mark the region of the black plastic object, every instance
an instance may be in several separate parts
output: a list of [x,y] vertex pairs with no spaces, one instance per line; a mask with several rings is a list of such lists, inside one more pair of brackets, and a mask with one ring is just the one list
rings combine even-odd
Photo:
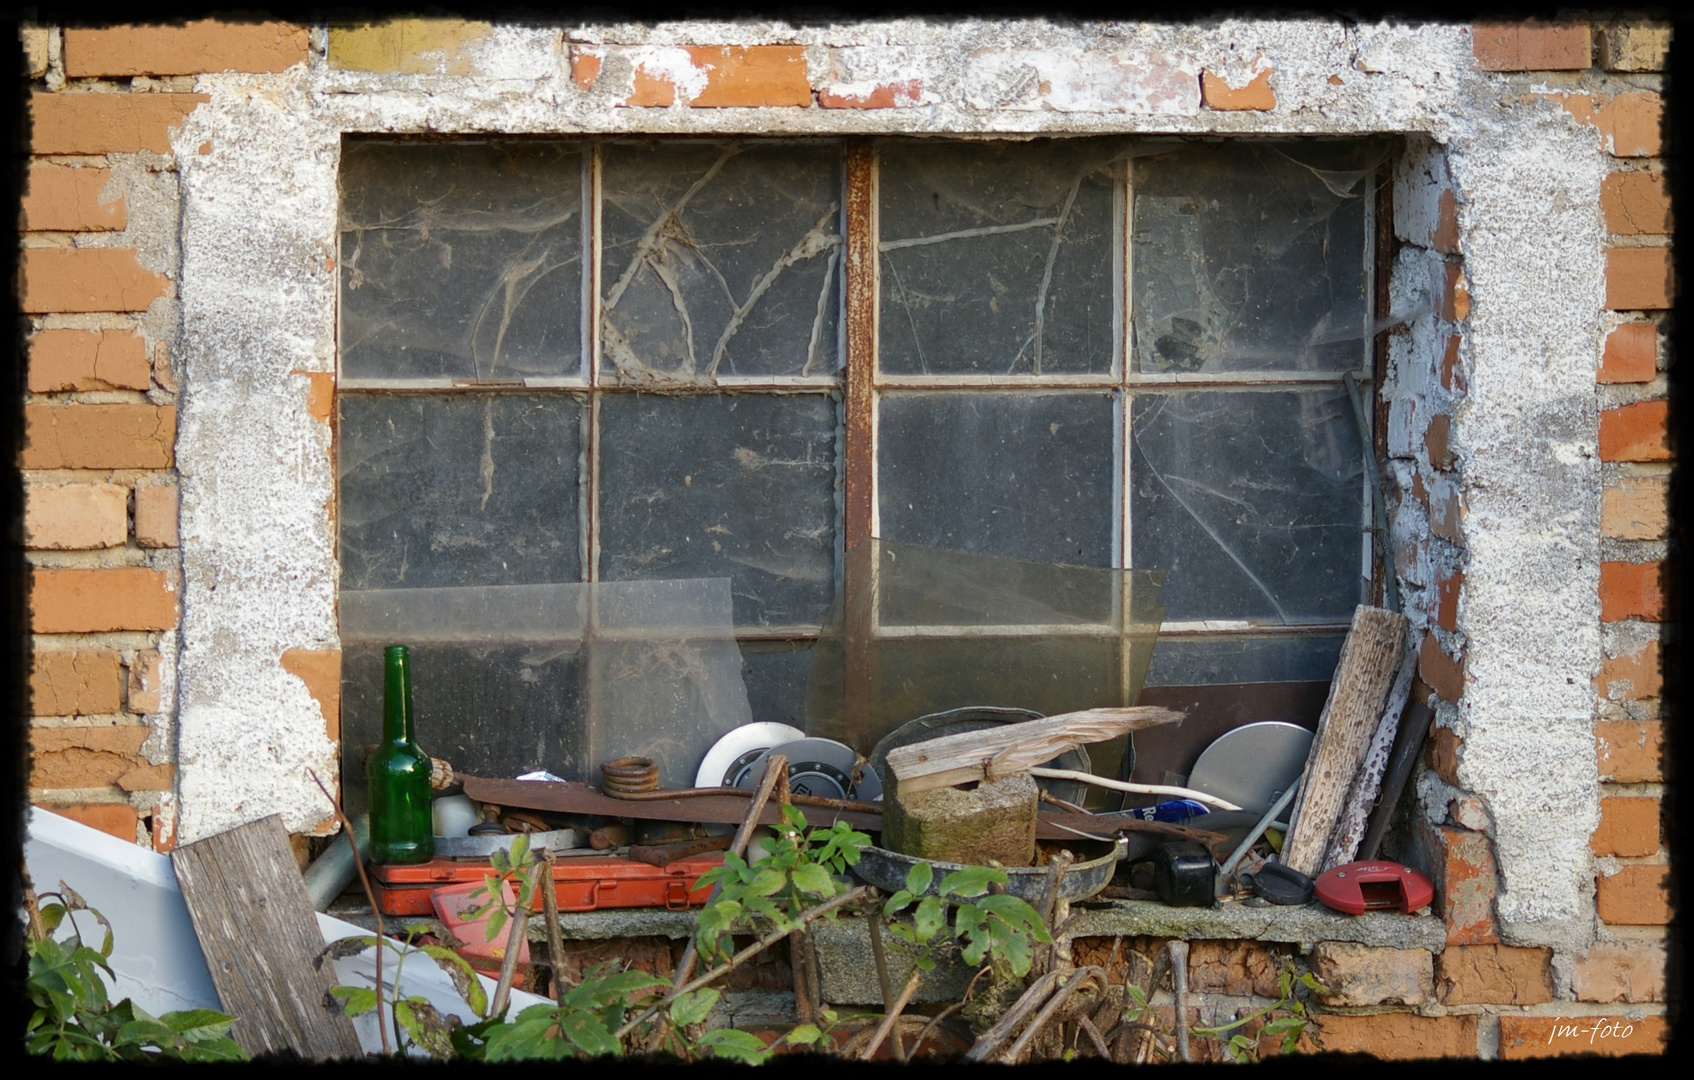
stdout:
[[1252,893],[1274,905],[1294,906],[1309,903],[1314,897],[1315,884],[1313,879],[1281,863],[1266,863],[1252,875]]
[[1151,860],[1154,867],[1154,886],[1162,902],[1172,906],[1210,906],[1214,903],[1216,865],[1210,852],[1201,844],[1191,841],[1180,841],[1161,845],[1153,851]]

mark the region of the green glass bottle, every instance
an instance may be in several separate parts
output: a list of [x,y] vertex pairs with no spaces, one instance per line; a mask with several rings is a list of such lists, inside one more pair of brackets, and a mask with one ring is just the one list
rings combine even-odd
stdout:
[[369,785],[372,861],[381,864],[410,864],[428,861],[434,853],[431,795],[431,760],[415,743],[408,651],[405,645],[389,645],[385,651],[385,675],[383,739],[365,768]]

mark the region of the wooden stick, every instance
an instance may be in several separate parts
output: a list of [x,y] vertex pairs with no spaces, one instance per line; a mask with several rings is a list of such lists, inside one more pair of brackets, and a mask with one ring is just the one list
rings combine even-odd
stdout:
[[979,1062],[987,1060],[1023,1021],[1042,1004],[1053,991],[1058,981],[1057,973],[1047,973],[1032,983],[1006,1013],[987,1031],[980,1036],[962,1060],[969,1062]]
[[1402,656],[1398,673],[1362,764],[1349,788],[1341,815],[1322,865],[1325,870],[1353,860],[1366,831],[1370,812],[1380,791],[1391,750],[1399,728],[1400,717],[1406,706],[1417,665],[1418,648],[1415,643],[1407,646]]
[[[744,855],[760,817],[780,777],[786,775],[787,759],[781,754],[771,754],[767,759],[765,771],[736,833],[729,850],[737,856]],[[692,974],[698,958],[698,928],[695,933],[691,935],[677,969],[672,986],[681,986]],[[705,903],[710,904],[718,895],[722,888],[714,886]]]
[[[800,1024],[814,1024],[816,1013],[811,992],[811,984],[807,954],[807,937],[804,929],[791,932],[788,938],[792,981],[795,995],[796,1017]],[[785,758],[779,769],[775,785],[775,793],[780,807],[793,806],[793,794],[791,788],[787,763]]]
[[1177,786],[1140,784],[1110,779],[1079,771],[1040,767],[1033,767],[1027,770],[1030,774],[1037,777],[1074,780],[1112,790],[1143,794],[1161,794],[1208,803],[1227,811],[1239,811],[1241,807],[1228,801],[1201,791]]
[[1176,1039],[1179,1058],[1186,1063],[1193,1061],[1189,1044],[1189,1032],[1187,1015],[1188,981],[1187,963],[1189,947],[1187,941],[1173,940],[1168,945],[1171,960],[1176,1020]]
[[[351,823],[347,818],[338,799],[332,795],[313,770],[308,769],[308,774],[326,797],[351,846],[354,863],[361,885],[373,912],[377,942],[375,950],[375,992],[380,1010],[383,990],[382,963],[384,924],[381,909],[377,902],[358,849],[358,842]],[[392,1052],[386,1026],[379,1015],[377,1024],[383,1055],[387,1058]]]
[[545,880],[542,886],[544,915],[551,966],[553,986],[553,996],[556,1003],[562,996],[561,964],[563,949],[556,892],[556,884],[553,874],[556,859],[552,851],[544,848],[538,853],[545,866]]
[[[899,1019],[901,1014],[921,982],[921,970],[914,967],[904,987],[876,1030],[870,1042],[860,1056],[860,1060],[865,1061],[871,1060]],[[904,1048],[897,1044],[898,1057],[904,1061]]]
[[1383,709],[1404,644],[1408,622],[1404,616],[1362,604],[1356,609],[1311,747],[1291,820],[1292,826],[1282,852],[1282,863],[1307,876],[1318,875],[1349,785],[1358,770]]
[[1151,705],[1125,708],[1094,709],[940,737],[893,749],[887,756],[887,764],[902,794],[910,794],[1024,772],[1081,745],[1106,741],[1129,732],[1184,719],[1185,714]]
[[1040,1011],[1001,1058],[1002,1063],[1015,1063],[1032,1040],[1040,1033],[1069,998],[1086,983],[1098,981],[1103,988],[1106,984],[1105,973],[1099,967],[1086,967],[1078,970],[1050,996]]
[[493,999],[491,1005],[491,1015],[498,1016],[503,1014],[508,1004],[510,991],[514,980],[517,962],[527,928],[529,911],[519,894],[510,920],[511,924]]

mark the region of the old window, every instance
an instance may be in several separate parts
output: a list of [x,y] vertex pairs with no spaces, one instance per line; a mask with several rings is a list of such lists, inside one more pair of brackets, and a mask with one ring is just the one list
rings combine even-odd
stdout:
[[[800,723],[812,646],[859,536],[1045,562],[1164,569],[1166,621],[1149,682],[1167,687],[1325,681],[1352,609],[1371,589],[1371,547],[1363,444],[1343,376],[1371,377],[1376,149],[1361,142],[1090,140],[347,140],[342,168],[338,509],[343,592],[728,576],[752,717]],[[583,772],[541,733],[568,728],[582,704],[573,663],[518,646],[445,652],[418,709],[467,734],[455,749],[468,769],[514,754],[530,767]],[[347,648],[344,737],[370,742],[379,688],[375,650]]]

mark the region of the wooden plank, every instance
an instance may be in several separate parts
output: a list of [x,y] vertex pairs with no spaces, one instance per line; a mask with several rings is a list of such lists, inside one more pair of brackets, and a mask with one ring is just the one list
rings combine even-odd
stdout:
[[1407,620],[1404,615],[1361,604],[1356,610],[1307,761],[1290,831],[1282,853],[1283,863],[1311,877],[1321,871],[1321,865],[1350,784],[1361,765],[1387,697],[1405,643]]
[[1399,726],[1399,719],[1406,707],[1417,665],[1418,649],[1414,641],[1403,650],[1397,675],[1361,766],[1355,773],[1322,865],[1325,869],[1353,861],[1367,829],[1369,815],[1377,799]]
[[901,793],[909,794],[1002,776],[1037,766],[1080,745],[1103,742],[1134,730],[1182,720],[1185,714],[1153,706],[1093,709],[987,729],[944,736],[891,750],[886,760]]
[[352,1024],[328,993],[333,985],[333,965],[314,965],[325,944],[280,817],[274,815],[176,849],[170,858],[224,1012],[235,1017],[230,1036],[250,1055],[293,1052],[314,1061],[364,1058]]

